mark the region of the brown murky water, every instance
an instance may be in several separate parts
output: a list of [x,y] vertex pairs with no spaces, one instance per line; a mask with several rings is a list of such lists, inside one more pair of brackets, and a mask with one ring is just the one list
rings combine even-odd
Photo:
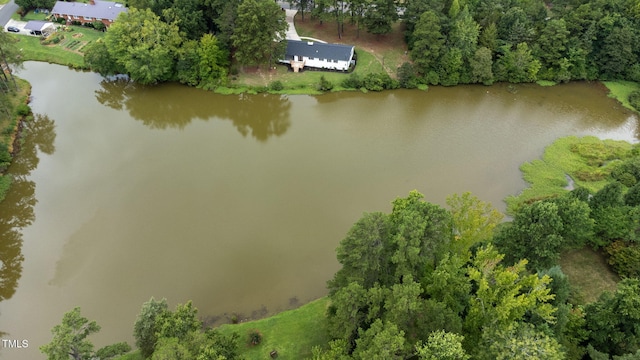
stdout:
[[0,349],[0,359],[42,359],[37,348],[50,340],[50,330],[73,306],[81,306],[84,315],[97,321],[103,329],[93,340],[98,345],[125,340],[131,342],[132,325],[142,303],[152,297],[166,297],[172,305],[191,299],[202,315],[213,317],[234,312],[249,316],[283,309],[325,295],[325,283],[337,269],[334,248],[363,211],[390,211],[390,201],[417,188],[430,201],[441,204],[449,193],[468,191],[504,210],[503,198],[524,188],[517,166],[536,157],[558,136],[590,134],[633,141],[638,138],[638,120],[609,99],[598,84],[573,84],[547,88],[535,86],[477,86],[377,93],[344,93],[319,96],[219,95],[177,85],[145,87],[119,82],[104,82],[97,74],[77,72],[59,66],[30,62],[19,74],[32,83],[36,124],[25,135],[27,142],[20,161],[11,170],[17,180],[14,192],[0,207],[0,255],[9,266],[0,298],[0,328],[3,339],[28,339],[27,349]]

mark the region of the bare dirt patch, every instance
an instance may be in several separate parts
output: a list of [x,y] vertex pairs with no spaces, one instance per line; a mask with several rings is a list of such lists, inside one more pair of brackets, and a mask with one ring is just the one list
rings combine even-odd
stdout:
[[299,36],[306,37],[310,37],[332,43],[346,44],[353,45],[366,51],[373,54],[384,66],[388,73],[395,73],[395,68],[405,62],[409,61],[406,44],[404,37],[405,27],[402,22],[398,22],[394,25],[391,33],[384,35],[376,35],[368,33],[363,29],[358,30],[355,24],[350,23],[348,20],[344,23],[344,30],[341,37],[338,35],[336,22],[321,22],[305,13],[305,20],[303,21],[300,13],[297,13],[294,20],[295,26]]
[[85,35],[81,33],[76,33],[71,36],[74,38],[79,38]]

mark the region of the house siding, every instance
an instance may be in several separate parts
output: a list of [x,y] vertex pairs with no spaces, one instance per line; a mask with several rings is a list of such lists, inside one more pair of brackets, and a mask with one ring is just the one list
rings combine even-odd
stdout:
[[120,13],[128,11],[126,7],[119,3],[107,1],[96,0],[88,4],[83,3],[67,2],[57,1],[51,12],[55,18],[64,18],[68,23],[77,22],[84,24],[99,21],[103,23],[106,27],[110,26]]
[[287,46],[287,51],[284,59],[279,62],[291,65],[296,62],[304,62],[304,67],[311,68],[331,70],[346,71],[350,68],[354,53],[354,47],[350,45],[332,44],[289,40]]

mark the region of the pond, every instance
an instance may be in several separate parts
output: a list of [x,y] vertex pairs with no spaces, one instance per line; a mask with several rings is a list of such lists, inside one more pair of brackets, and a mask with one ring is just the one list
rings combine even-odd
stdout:
[[175,84],[146,87],[44,63],[28,62],[18,75],[31,82],[35,122],[25,133],[25,145],[19,160],[11,168],[17,183],[10,197],[0,205],[0,255],[10,266],[0,298],[0,330],[6,339],[29,340],[27,349],[0,349],[0,359],[41,359],[38,347],[50,341],[50,331],[72,307],[81,306],[83,315],[103,326],[100,333],[92,337],[96,345],[132,340],[133,324],[143,302],[152,297],[167,298],[171,306],[191,300],[209,322],[225,322],[234,312],[244,319],[290,308],[327,294],[324,285],[338,268],[334,249],[362,212],[390,211],[390,202],[416,188],[431,202],[443,205],[448,195],[468,191],[504,211],[503,198],[524,188],[518,165],[541,155],[545,146],[565,135],[590,135],[634,141],[638,139],[638,119],[609,98],[598,83],[575,83],[547,88],[531,85],[466,86],[368,93],[336,93],[317,96],[238,95],[224,96]]

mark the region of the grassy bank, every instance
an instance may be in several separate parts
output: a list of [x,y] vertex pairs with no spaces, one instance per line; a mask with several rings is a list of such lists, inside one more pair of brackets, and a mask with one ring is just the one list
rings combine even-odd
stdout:
[[516,196],[510,196],[506,198],[507,212],[512,213],[520,204],[540,199],[557,196],[567,191],[569,181],[573,181],[575,186],[582,186],[588,189],[593,193],[602,188],[607,182],[607,178],[617,163],[614,159],[622,159],[628,156],[633,145],[623,141],[603,140],[590,136],[581,138],[570,136],[571,137],[560,138],[546,148],[541,159],[525,163],[520,167],[524,179],[531,185]]
[[[219,328],[222,333],[229,335],[234,332],[240,334],[241,344],[241,356],[247,360],[270,359],[269,353],[273,350],[278,351],[278,360],[301,360],[311,356],[311,350],[313,346],[322,346],[328,342],[327,332],[325,320],[325,312],[329,302],[328,298],[324,297],[309,303],[296,309],[283,312],[268,318],[244,323],[224,325]],[[248,331],[257,329],[262,335],[262,342],[254,347],[248,344]]]
[[609,96],[619,101],[624,107],[633,111],[636,111],[636,109],[632,107],[628,100],[629,95],[634,91],[640,91],[640,83],[633,82],[629,81],[604,81],[603,84],[608,88],[609,92]]
[[8,102],[9,106],[7,110],[0,112],[0,142],[2,162],[2,169],[0,169],[0,202],[5,199],[6,194],[9,190],[11,183],[11,177],[4,174],[13,156],[16,150],[14,147],[19,128],[19,124],[24,116],[28,115],[29,109],[26,104],[31,90],[30,84],[23,79],[15,78],[19,90],[8,93]]

